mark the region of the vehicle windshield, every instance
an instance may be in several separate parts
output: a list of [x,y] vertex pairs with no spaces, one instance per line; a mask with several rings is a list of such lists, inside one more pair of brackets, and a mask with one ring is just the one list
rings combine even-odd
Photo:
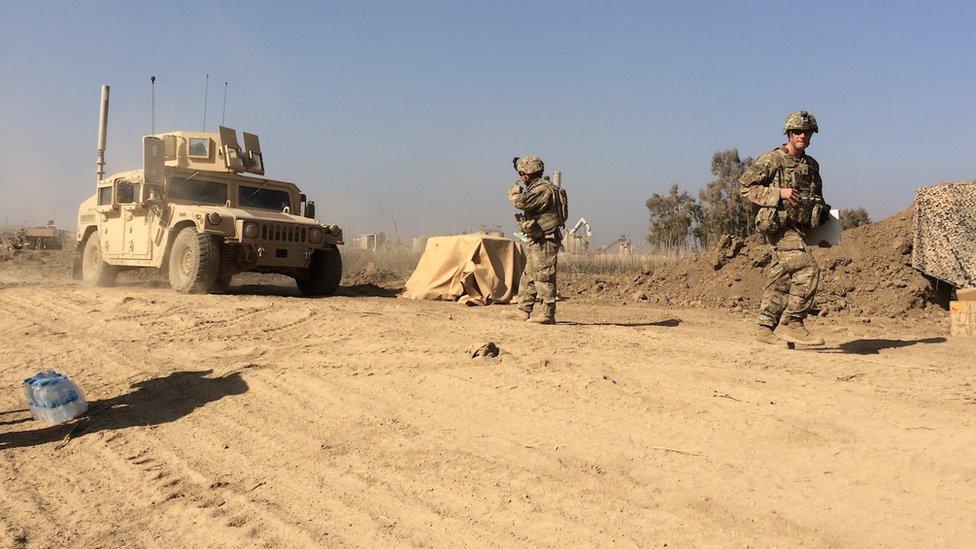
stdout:
[[249,207],[266,209],[281,210],[290,206],[290,196],[288,192],[276,189],[248,186],[239,186],[239,205],[242,207]]
[[215,182],[192,179],[184,179],[180,178],[171,180],[167,190],[169,199],[182,200],[190,202],[207,204],[222,205],[226,203],[228,199],[228,191],[227,184]]

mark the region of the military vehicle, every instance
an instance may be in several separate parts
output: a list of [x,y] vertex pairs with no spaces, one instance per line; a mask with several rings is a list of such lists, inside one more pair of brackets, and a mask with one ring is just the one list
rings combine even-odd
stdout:
[[304,295],[331,295],[336,291],[341,277],[342,263],[338,245],[343,244],[342,231],[337,225],[321,224],[315,218],[315,206],[293,183],[263,178],[265,166],[257,134],[243,133],[244,147],[240,147],[235,130],[221,126],[216,133],[177,131],[143,137],[143,168],[104,177],[109,86],[102,87],[98,148],[96,193],[81,204],[78,214],[77,241],[73,272],[75,278],[100,286],[111,285],[120,271],[137,268],[158,268],[167,274],[172,288],[183,293],[205,293],[226,288],[234,274],[242,272],[276,273],[292,276]]
[[21,229],[18,233],[18,238],[22,247],[27,249],[38,250],[61,250],[63,247],[64,231],[58,229],[53,220],[49,220],[47,227],[34,227]]

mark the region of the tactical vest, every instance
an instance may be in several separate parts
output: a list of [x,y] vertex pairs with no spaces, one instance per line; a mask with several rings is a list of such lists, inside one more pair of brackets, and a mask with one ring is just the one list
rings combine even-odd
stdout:
[[[524,218],[527,225],[531,226],[533,221],[544,236],[552,233],[558,229],[564,227],[568,217],[568,199],[567,194],[564,188],[554,185],[549,179],[543,178],[539,184],[547,185],[551,191],[553,198],[548,208],[541,212],[527,213]],[[527,235],[532,236],[529,232],[536,232],[531,229],[528,231],[523,230]]]
[[762,207],[757,214],[756,225],[760,232],[770,234],[791,226],[800,230],[812,229],[819,225],[823,207],[822,197],[813,191],[817,173],[809,162],[796,162],[795,166],[789,166],[791,158],[778,147],[770,153],[774,168],[770,188],[793,188],[799,193],[800,201],[795,207],[782,200],[776,208]]

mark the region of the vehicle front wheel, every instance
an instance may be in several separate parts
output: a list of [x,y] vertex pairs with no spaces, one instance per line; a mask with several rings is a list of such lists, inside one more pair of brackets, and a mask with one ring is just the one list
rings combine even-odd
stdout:
[[116,266],[107,264],[102,257],[101,250],[99,233],[96,231],[89,235],[82,250],[81,267],[81,271],[82,279],[85,283],[96,286],[109,286],[113,285],[119,270]]
[[339,250],[334,247],[318,250],[312,256],[306,277],[296,277],[296,282],[302,294],[309,296],[316,296],[333,295],[338,288],[342,274],[342,262]]
[[169,256],[168,267],[168,276],[171,287],[182,293],[208,293],[214,288],[218,272],[220,251],[218,245],[210,234],[196,232],[196,227],[186,227],[179,232],[174,240]]

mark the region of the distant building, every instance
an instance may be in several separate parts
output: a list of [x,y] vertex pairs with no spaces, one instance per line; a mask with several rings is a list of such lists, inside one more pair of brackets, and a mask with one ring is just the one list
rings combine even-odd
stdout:
[[360,249],[370,251],[377,251],[383,247],[386,244],[385,233],[381,232],[379,233],[366,233],[357,235],[353,240],[356,249]]

